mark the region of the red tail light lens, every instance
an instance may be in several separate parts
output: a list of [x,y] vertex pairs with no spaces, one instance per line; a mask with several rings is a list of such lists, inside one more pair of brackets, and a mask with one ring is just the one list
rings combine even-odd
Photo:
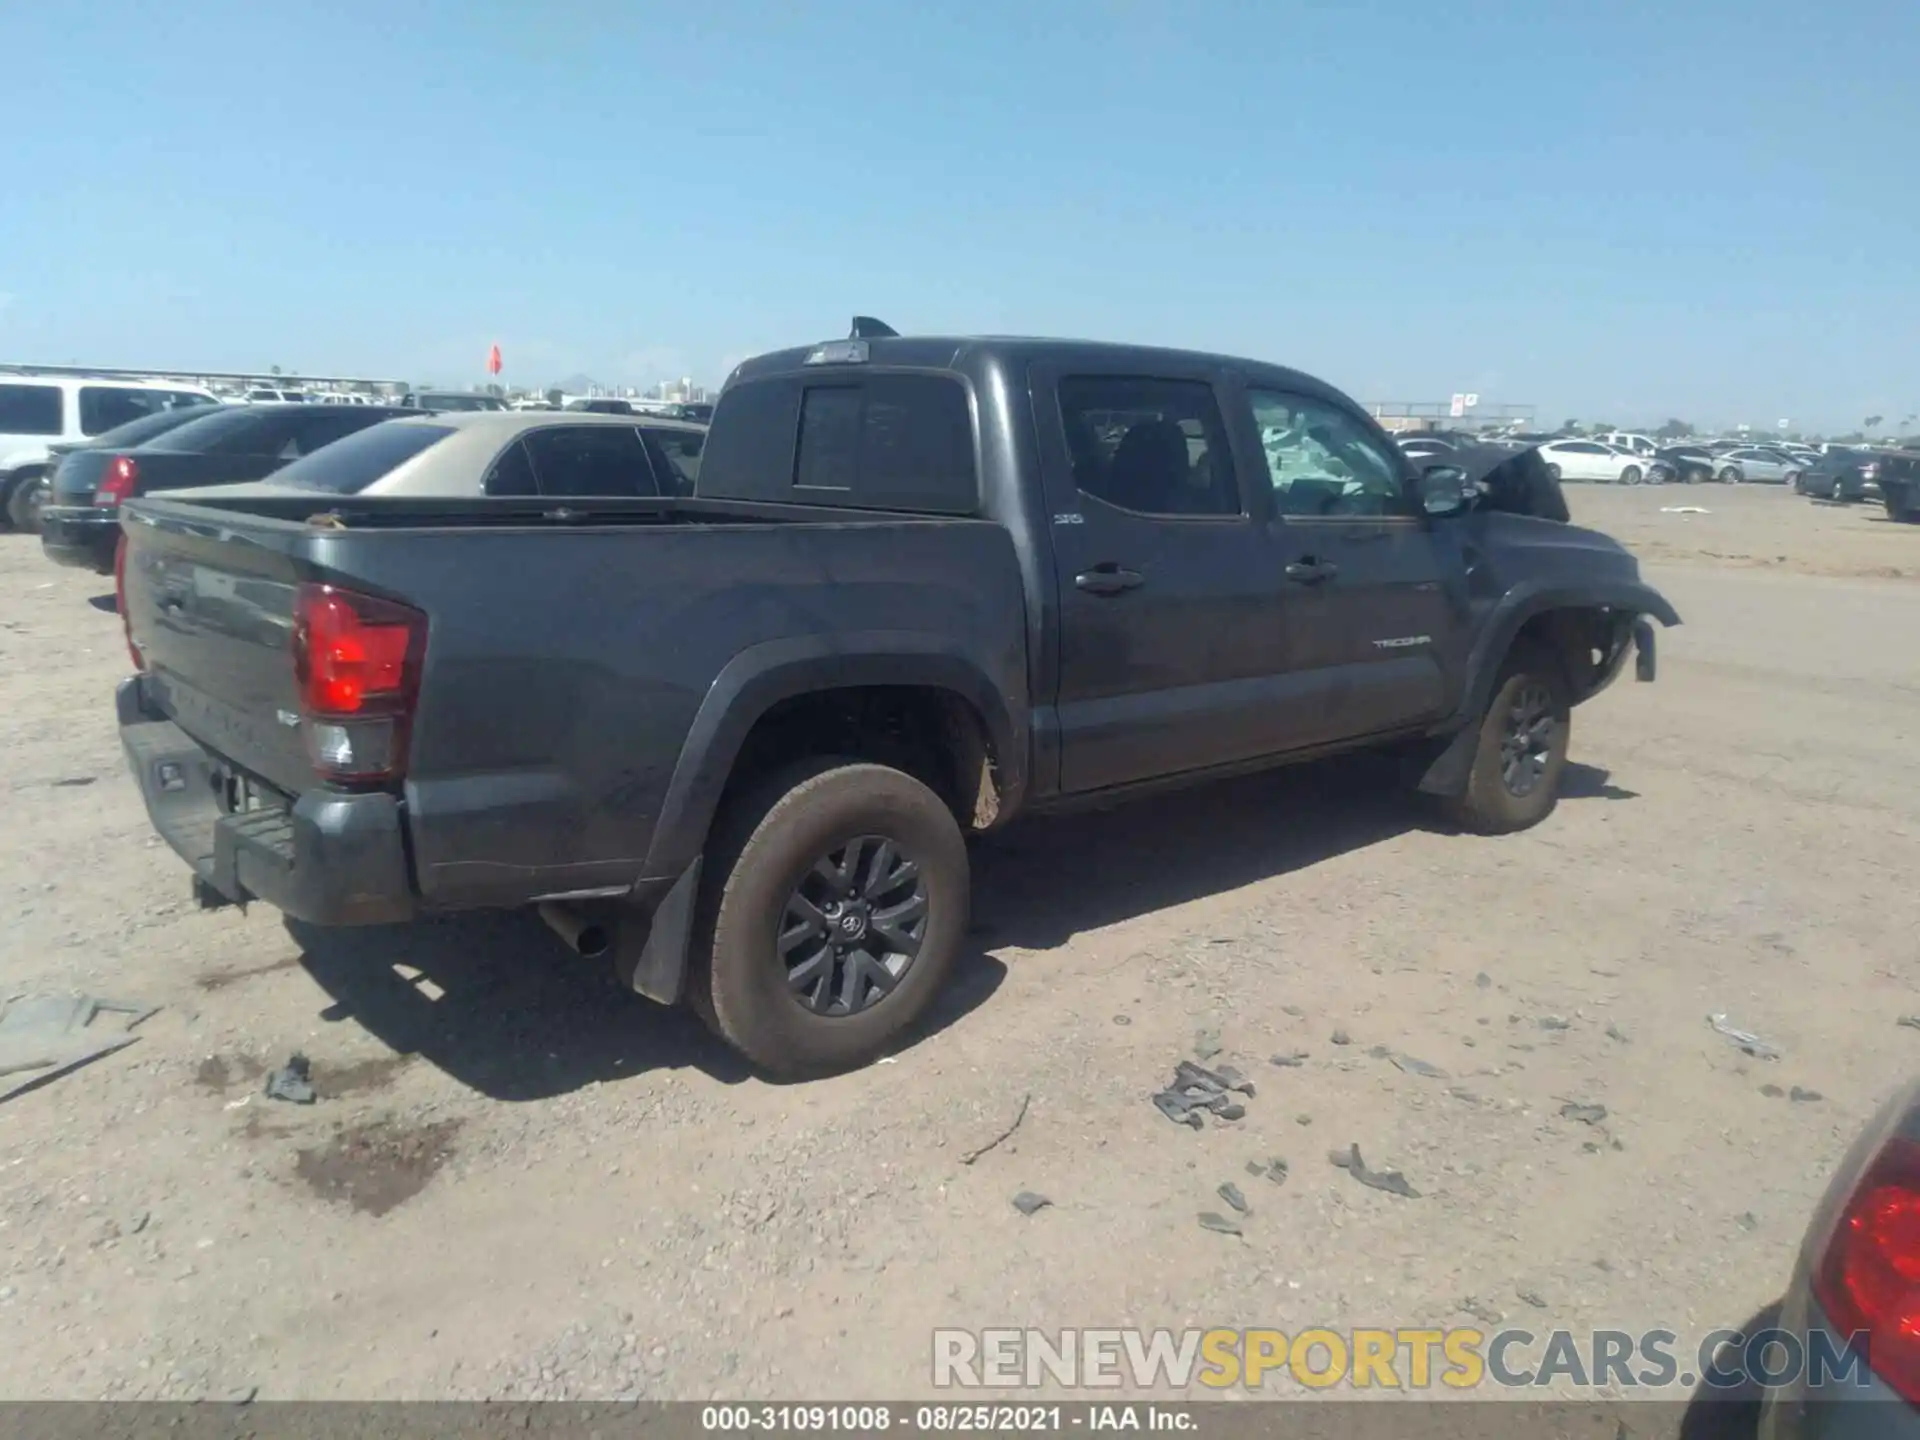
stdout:
[[132,637],[130,616],[128,610],[125,574],[127,550],[127,541],[124,532],[116,541],[114,569],[116,608],[121,618],[128,652],[136,670],[145,670],[144,660]]
[[129,456],[122,455],[114,458],[110,463],[104,477],[96,490],[93,500],[93,505],[108,507],[119,505],[124,499],[130,498],[138,482],[139,472],[137,462]]
[[394,781],[404,775],[407,746],[425,647],[427,625],[426,616],[402,604],[325,585],[302,584],[297,591],[292,648],[310,756],[323,777],[344,781]]
[[1920,1404],[1920,1145],[1896,1137],[1879,1153],[1849,1197],[1812,1277],[1813,1292],[1841,1337],[1865,1331],[1870,1367],[1879,1378],[1910,1402]]

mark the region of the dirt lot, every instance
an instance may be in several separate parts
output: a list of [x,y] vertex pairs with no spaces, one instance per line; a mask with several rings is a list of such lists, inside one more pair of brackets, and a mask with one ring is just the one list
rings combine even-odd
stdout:
[[[781,1087],[748,1077],[691,1020],[614,993],[530,918],[484,918],[388,932],[292,933],[271,910],[195,912],[180,863],[155,842],[119,756],[108,694],[127,664],[102,581],[47,565],[30,539],[0,536],[0,729],[10,761],[0,871],[0,981],[9,993],[77,990],[161,1005],[131,1047],[0,1106],[0,1387],[4,1397],[260,1397],[909,1396],[928,1392],[931,1326],[1451,1324],[1498,1312],[1536,1327],[1737,1326],[1775,1296],[1823,1178],[1869,1109],[1920,1061],[1920,1032],[1893,1023],[1920,1008],[1920,530],[1763,488],[1575,489],[1575,515],[1633,543],[1689,623],[1664,636],[1659,684],[1622,683],[1577,715],[1571,795],[1542,830],[1498,841],[1444,834],[1365,762],[1322,766],[1013,832],[978,857],[978,952],[931,1032],[891,1062],[830,1082]],[[1259,1085],[1244,1122],[1179,1129],[1147,1102],[1206,1029]],[[307,1108],[261,1098],[259,1075],[297,1049],[312,1057],[321,1100]],[[1364,1188],[1326,1158],[1351,1142],[1422,1192],[1411,1200]],[[1237,1181],[1253,1208],[1238,1239],[1200,1228],[1222,1182]],[[1748,1058],[1708,1027],[1717,1010],[1781,1048],[1777,1063]],[[1025,1123],[971,1167],[961,1157],[1007,1127],[1027,1096]],[[1599,1126],[1560,1118],[1568,1099],[1606,1106]],[[1286,1157],[1284,1186],[1248,1174],[1248,1160]],[[1008,1203],[1022,1189],[1054,1202],[1029,1219]],[[1446,1072],[1399,1068],[1378,1046]]]

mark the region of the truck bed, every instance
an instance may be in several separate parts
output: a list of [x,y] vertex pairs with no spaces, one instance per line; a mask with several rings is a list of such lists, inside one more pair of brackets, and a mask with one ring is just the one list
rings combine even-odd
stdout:
[[[861,656],[904,648],[946,655],[996,689],[1013,714],[1025,716],[1029,691],[1021,581],[1010,535],[994,522],[741,502],[659,499],[574,503],[475,499],[350,502],[319,494],[312,498],[144,499],[125,506],[124,614],[144,667],[131,708],[178,730],[212,756],[222,784],[238,780],[297,832],[357,806],[361,816],[386,810],[403,836],[417,909],[449,909],[615,887],[673,874],[692,857],[658,827],[682,752],[715,737],[695,734],[706,701],[745,675],[765,676],[769,659],[840,657],[850,683],[875,684]],[[404,783],[364,797],[356,786],[322,786],[307,753],[289,645],[299,584],[329,584],[408,605],[427,615],[428,635]]]

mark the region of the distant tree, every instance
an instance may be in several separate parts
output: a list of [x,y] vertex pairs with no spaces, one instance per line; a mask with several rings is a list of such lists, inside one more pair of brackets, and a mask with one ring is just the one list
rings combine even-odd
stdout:
[[283,375],[282,367],[277,364],[270,365],[270,374],[276,377]]
[[1577,432],[1580,428],[1580,422],[1574,418],[1570,418],[1563,421],[1561,428],[1563,432],[1570,433]]
[[1862,421],[1862,428],[1870,431],[1880,426],[1883,422],[1883,416],[1879,415],[1869,415]]
[[556,407],[560,406],[564,400],[564,391],[558,388],[550,388],[545,393],[546,402]]
[[1655,438],[1670,440],[1684,438],[1694,433],[1693,427],[1687,422],[1676,418],[1668,420],[1655,431]]

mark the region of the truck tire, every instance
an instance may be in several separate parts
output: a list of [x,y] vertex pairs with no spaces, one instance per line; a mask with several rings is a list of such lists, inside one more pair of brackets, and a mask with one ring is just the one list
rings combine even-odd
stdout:
[[897,768],[842,758],[819,758],[780,772],[727,808],[716,829],[690,986],[692,1006],[718,1035],[767,1073],[794,1077],[847,1070],[868,1063],[897,1043],[940,991],[967,934],[971,879],[964,836],[950,809],[930,788]]
[[1527,829],[1545,819],[1555,807],[1570,740],[1570,690],[1562,668],[1551,652],[1535,645],[1516,645],[1502,666],[1483,717],[1465,792],[1447,802],[1448,813],[1461,827],[1478,834],[1501,834]]

